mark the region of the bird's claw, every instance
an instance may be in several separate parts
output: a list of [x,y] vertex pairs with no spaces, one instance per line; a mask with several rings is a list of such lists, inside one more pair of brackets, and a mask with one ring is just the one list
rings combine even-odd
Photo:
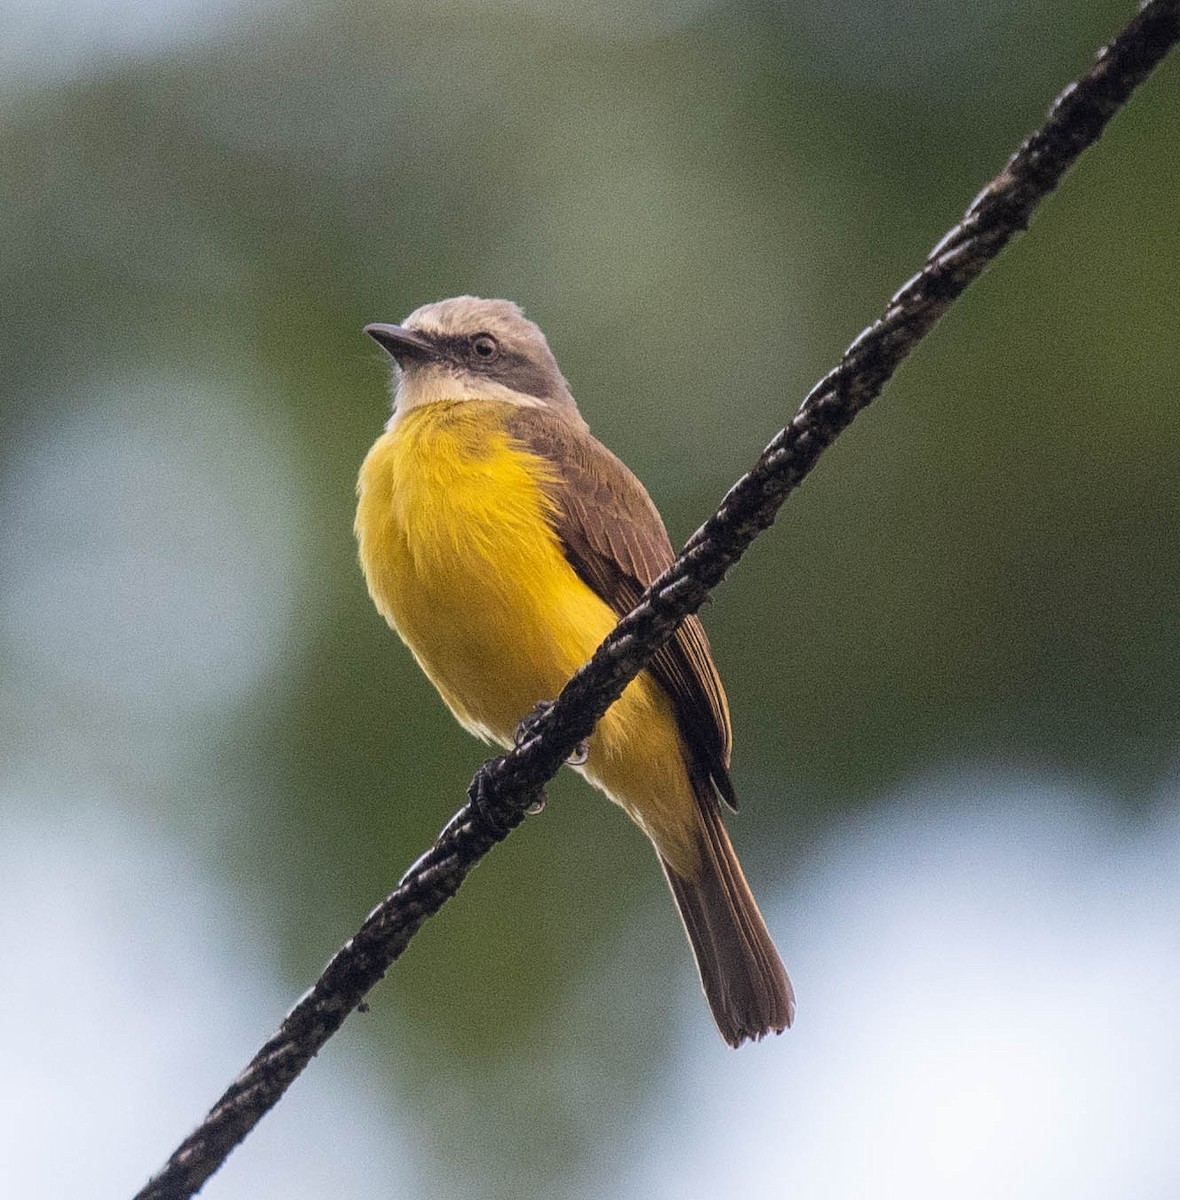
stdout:
[[[476,774],[467,792],[470,808],[478,819],[499,840],[508,834],[520,821],[521,815],[512,813],[511,809],[506,810],[494,793],[494,786],[483,767]],[[524,810],[524,814],[535,815],[543,811],[546,803],[546,794],[543,788],[538,788],[534,794],[534,799]],[[462,812],[457,814],[452,824],[459,822],[464,817]]]
[[[527,715],[520,722],[513,736],[514,746],[519,747],[534,733],[538,724],[554,706],[553,701],[538,701]],[[578,767],[585,765],[589,757],[589,744],[587,739],[582,739],[565,761],[569,766]]]
[[520,722],[514,734],[513,742],[516,747],[520,747],[534,732],[538,724],[553,707],[553,702],[544,700],[536,703],[533,708]]

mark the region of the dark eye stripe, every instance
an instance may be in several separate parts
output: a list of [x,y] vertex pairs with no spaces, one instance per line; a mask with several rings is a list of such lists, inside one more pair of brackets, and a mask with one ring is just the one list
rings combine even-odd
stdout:
[[443,355],[458,367],[494,380],[515,391],[541,399],[554,399],[562,393],[558,381],[548,367],[536,363],[520,352],[506,349],[501,342],[499,355],[486,362],[470,352],[470,341],[468,335],[430,334],[429,338]]

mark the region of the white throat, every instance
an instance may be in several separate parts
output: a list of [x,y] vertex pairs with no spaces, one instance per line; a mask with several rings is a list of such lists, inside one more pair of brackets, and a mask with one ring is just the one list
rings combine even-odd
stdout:
[[446,368],[425,364],[417,364],[408,371],[400,370],[396,371],[393,392],[394,408],[390,424],[412,409],[441,400],[494,400],[529,408],[546,407],[546,401],[538,397],[517,391],[499,382],[469,374],[460,375]]

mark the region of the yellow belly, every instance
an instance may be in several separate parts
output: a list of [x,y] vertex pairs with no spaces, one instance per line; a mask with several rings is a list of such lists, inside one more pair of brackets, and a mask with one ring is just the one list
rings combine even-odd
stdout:
[[[508,745],[520,721],[541,700],[552,699],[616,624],[616,614],[574,572],[553,529],[553,509],[541,486],[553,479],[550,465],[513,442],[502,426],[509,406],[492,401],[438,401],[410,411],[376,442],[361,468],[356,528],[363,570],[375,605],[402,638],[457,719],[476,735]],[[583,773],[629,813],[682,874],[695,874],[695,805],[674,713],[665,691],[644,671],[597,726]]]

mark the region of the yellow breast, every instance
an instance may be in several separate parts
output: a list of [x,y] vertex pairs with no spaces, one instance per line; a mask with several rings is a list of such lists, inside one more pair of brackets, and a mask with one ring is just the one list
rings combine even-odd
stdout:
[[506,403],[440,401],[411,410],[375,443],[361,470],[356,528],[366,579],[375,604],[407,644],[458,719],[475,733],[504,742],[537,701],[553,697],[615,623],[613,612],[582,583],[565,558],[553,527],[553,508],[542,487],[554,477],[551,466],[513,441],[503,429]]

